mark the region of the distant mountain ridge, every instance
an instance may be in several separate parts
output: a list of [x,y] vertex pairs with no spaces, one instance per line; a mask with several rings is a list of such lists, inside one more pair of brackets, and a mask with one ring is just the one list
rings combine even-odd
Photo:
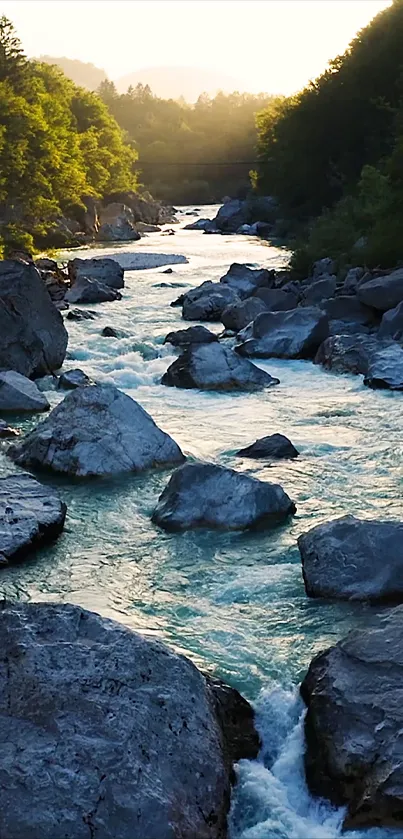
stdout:
[[205,92],[212,96],[221,90],[226,93],[230,93],[236,90],[240,91],[246,89],[239,79],[218,71],[193,67],[177,67],[163,66],[161,67],[150,67],[135,71],[115,80],[115,85],[120,93],[126,92],[129,86],[135,87],[139,83],[144,85],[148,84],[155,95],[164,99],[169,98],[178,99],[182,96],[189,104],[197,101],[199,95]]
[[107,75],[105,71],[91,63],[81,62],[83,61],[68,58],[64,56],[60,57],[56,57],[48,55],[41,55],[38,60],[49,65],[55,64],[64,72],[66,76],[72,80],[75,84],[93,91],[97,89],[103,80],[107,80]]

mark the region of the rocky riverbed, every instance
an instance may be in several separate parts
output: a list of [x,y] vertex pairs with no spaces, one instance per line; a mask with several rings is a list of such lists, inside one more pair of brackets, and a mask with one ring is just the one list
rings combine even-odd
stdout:
[[[108,256],[126,266],[143,252],[182,256],[168,275],[165,265],[147,270],[125,270],[121,299],[100,303],[72,304],[62,315],[70,337],[63,369],[81,368],[91,381],[122,390],[151,416],[159,428],[172,439],[191,464],[200,459],[225,468],[222,480],[232,487],[231,469],[255,480],[257,497],[263,481],[279,485],[294,506],[276,527],[227,529],[166,529],[151,521],[162,495],[174,467],[79,481],[73,467],[67,477],[57,465],[66,457],[66,432],[75,413],[66,411],[63,429],[46,437],[46,456],[52,471],[34,473],[67,504],[66,523],[58,539],[20,564],[1,567],[0,592],[16,600],[78,604],[115,620],[190,657],[201,669],[219,676],[256,704],[256,722],[263,741],[259,760],[241,760],[230,816],[231,839],[332,839],[341,835],[346,803],[340,796],[333,807],[310,796],[304,778],[303,705],[297,689],[314,655],[335,643],[351,629],[366,627],[381,607],[365,602],[306,598],[297,539],[316,525],[347,515],[393,522],[402,518],[401,495],[403,452],[401,441],[401,393],[365,387],[362,376],[330,372],[311,360],[324,333],[317,295],[324,291],[324,273],[315,278],[321,289],[305,284],[306,305],[298,306],[300,344],[311,358],[235,358],[266,373],[261,387],[227,389],[228,379],[219,374],[215,346],[233,354],[234,339],[207,342],[209,375],[226,382],[225,388],[165,387],[160,381],[179,353],[165,336],[193,325],[182,320],[180,308],[169,306],[178,296],[208,280],[217,284],[234,262],[265,270],[258,300],[274,294],[295,297],[295,289],[270,288],[270,272],[287,264],[287,253],[247,235],[209,236],[177,226],[174,237],[152,232],[135,244],[62,254],[62,258]],[[294,446],[292,456],[244,457],[241,450],[272,434],[285,434]],[[38,384],[53,409],[65,395],[49,375]],[[11,426],[25,434],[36,427],[38,417],[6,413]],[[89,463],[87,446],[93,443],[93,429],[87,426],[83,412],[78,446]],[[352,836],[388,837],[388,825],[368,829],[356,824]],[[289,349],[289,312],[282,298],[279,312],[285,345]],[[28,449],[21,436],[11,441],[14,451],[39,451],[33,434]],[[238,511],[212,506],[207,511],[222,523]],[[343,295],[337,293],[330,320],[343,320]],[[7,455],[4,442],[0,462],[2,476],[17,468]],[[118,434],[127,435],[124,406],[113,419]],[[244,337],[243,343],[268,340],[267,317],[263,311],[264,334]],[[206,489],[198,486],[198,515],[206,516]],[[219,500],[219,482],[215,477],[208,491],[218,501],[228,501],[232,488]],[[225,325],[210,319],[205,325],[217,336]],[[316,320],[306,334],[302,328],[313,309]],[[327,296],[335,295],[334,281],[327,276]],[[363,336],[373,339],[373,327],[364,323]],[[101,421],[110,432],[111,426],[104,406]],[[214,208],[201,208],[200,216],[215,214]],[[67,397],[76,406],[75,391]],[[44,421],[52,427],[51,412]],[[227,780],[221,784],[225,800]]]

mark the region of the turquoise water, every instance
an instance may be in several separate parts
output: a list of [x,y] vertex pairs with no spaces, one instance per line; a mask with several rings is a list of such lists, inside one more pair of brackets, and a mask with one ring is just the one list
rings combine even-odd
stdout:
[[[304,786],[301,764],[303,749],[301,710],[295,691],[313,655],[344,635],[350,628],[365,625],[375,610],[367,605],[310,601],[305,596],[296,541],[299,534],[315,524],[346,513],[387,519],[402,518],[403,443],[401,437],[401,394],[369,391],[357,377],[330,375],[308,362],[270,361],[260,365],[282,381],[279,386],[258,394],[213,394],[164,388],[158,382],[175,355],[162,341],[169,330],[183,326],[179,309],[168,306],[183,288],[160,287],[161,283],[196,285],[206,279],[219,279],[233,260],[268,267],[283,264],[288,254],[249,237],[210,236],[178,229],[174,237],[151,234],[132,246],[86,251],[84,255],[139,250],[186,254],[189,264],[173,266],[174,273],[164,275],[162,269],[128,272],[123,301],[88,307],[99,311],[98,319],[79,323],[66,321],[70,337],[66,368],[79,366],[95,379],[114,383],[140,402],[163,429],[170,433],[189,456],[217,462],[281,484],[297,505],[297,514],[291,522],[273,532],[249,535],[206,532],[167,535],[150,523],[151,511],[169,476],[166,471],[83,483],[42,478],[57,485],[68,506],[67,527],[57,543],[23,564],[2,570],[0,594],[15,598],[73,602],[116,619],[148,635],[157,636],[239,688],[256,706],[265,746],[259,762],[242,762],[233,802],[231,839],[332,839],[341,835],[342,812],[311,800]],[[272,465],[236,458],[234,451],[262,436],[276,432],[286,433],[301,452],[300,459]],[[125,331],[125,338],[103,338],[100,333],[106,324]],[[2,453],[0,461],[1,474],[16,470]],[[387,837],[388,831],[371,831],[348,836]],[[49,391],[48,398],[54,403],[61,397]]]

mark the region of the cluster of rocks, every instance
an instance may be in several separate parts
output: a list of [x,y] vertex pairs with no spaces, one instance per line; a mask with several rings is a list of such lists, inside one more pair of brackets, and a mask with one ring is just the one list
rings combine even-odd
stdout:
[[266,239],[276,236],[278,223],[276,217],[278,213],[278,204],[275,198],[268,196],[252,197],[243,200],[227,198],[213,220],[202,218],[185,226],[184,229],[191,230],[200,230],[207,234],[237,234],[255,236]]
[[[300,282],[293,281],[288,270],[255,269],[235,262],[219,282],[206,281],[177,298],[171,305],[182,306],[182,316],[187,321],[220,322],[226,330],[219,338],[236,337],[235,353],[246,358],[269,358],[310,359],[330,370],[362,374],[366,385],[372,388],[403,389],[403,269],[387,272],[376,271],[370,272],[360,268],[351,269],[341,281],[336,275],[334,263],[329,259],[323,259],[314,264],[311,276]],[[174,374],[184,367],[181,376],[184,383],[195,350],[191,347],[182,361],[175,363]],[[171,384],[173,377],[168,371],[163,383]],[[178,384],[177,374],[174,383]]]

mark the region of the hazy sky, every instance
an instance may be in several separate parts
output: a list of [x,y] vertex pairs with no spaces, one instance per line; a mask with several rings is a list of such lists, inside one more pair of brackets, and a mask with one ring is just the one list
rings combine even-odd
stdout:
[[240,87],[247,90],[291,93],[324,70],[328,60],[344,50],[357,31],[368,23],[377,12],[391,4],[389,0],[4,0],[0,5],[0,11],[13,20],[28,56],[47,54],[82,59],[103,67],[112,79],[131,71],[151,66],[194,66],[214,69],[240,79]]

